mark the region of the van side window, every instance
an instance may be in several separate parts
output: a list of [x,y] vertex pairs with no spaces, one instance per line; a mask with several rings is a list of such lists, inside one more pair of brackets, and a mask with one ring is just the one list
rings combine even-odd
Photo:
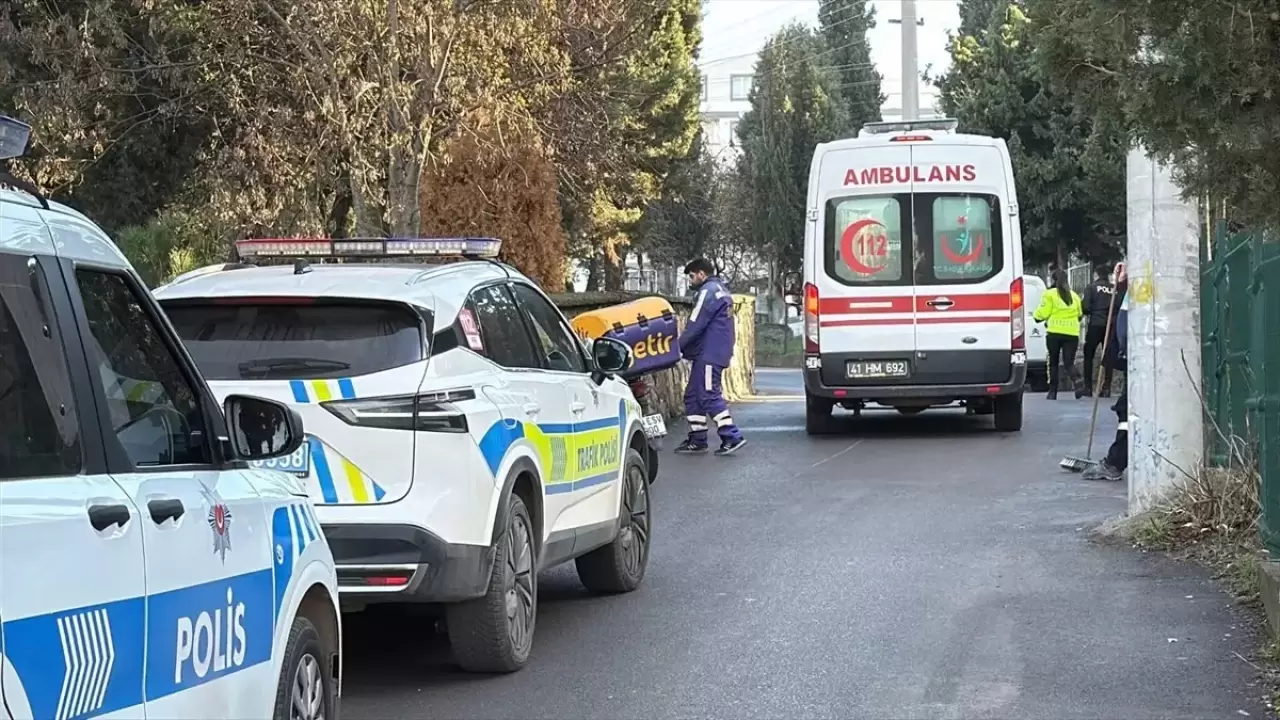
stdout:
[[181,363],[165,343],[163,332],[152,320],[130,282],[120,274],[77,269],[76,278],[83,299],[90,335],[86,340],[91,365],[96,365],[95,380],[100,383],[115,436],[134,465],[140,468],[210,463],[212,458],[197,393],[183,373]]
[[938,282],[959,282],[984,280],[1000,269],[998,265],[1001,254],[999,227],[993,227],[993,199],[986,195],[948,194],[935,196],[931,202],[932,276]]
[[76,406],[73,400],[64,348],[54,327],[46,337],[44,312],[52,312],[47,302],[42,310],[30,280],[26,257],[0,253],[0,419],[0,481],[19,478],[75,475],[82,469],[82,459]]
[[848,285],[880,286],[910,284],[911,274],[909,260],[912,256],[910,238],[904,235],[904,229],[910,227],[904,216],[904,203],[909,205],[910,196],[884,195],[864,195],[828,200],[825,214],[824,243],[825,263],[828,275]]

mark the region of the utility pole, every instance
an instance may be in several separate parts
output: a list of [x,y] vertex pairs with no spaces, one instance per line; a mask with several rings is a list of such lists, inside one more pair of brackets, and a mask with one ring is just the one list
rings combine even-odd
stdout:
[[1140,146],[1129,151],[1127,163],[1127,214],[1128,336],[1127,363],[1129,468],[1128,503],[1130,515],[1152,509],[1198,468],[1202,460],[1204,429],[1201,401],[1200,274],[1199,262],[1200,218],[1196,208],[1183,200],[1169,168],[1148,157]]
[[901,9],[902,78],[901,80],[903,121],[919,120],[918,69],[918,57],[917,34],[918,21],[915,0],[901,0]]
[[889,24],[901,24],[902,64],[901,98],[902,120],[919,120],[918,59],[917,27],[924,25],[924,19],[917,16],[915,0],[900,0],[902,17],[889,19]]

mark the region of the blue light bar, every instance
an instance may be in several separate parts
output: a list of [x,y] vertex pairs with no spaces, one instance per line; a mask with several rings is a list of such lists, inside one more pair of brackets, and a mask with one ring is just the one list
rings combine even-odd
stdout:
[[258,258],[337,258],[350,259],[447,258],[485,259],[498,257],[502,241],[492,238],[353,238],[333,240],[322,238],[263,238],[242,240],[235,243],[239,258],[247,260]]
[[10,159],[24,156],[31,134],[31,127],[27,124],[0,114],[0,159]]

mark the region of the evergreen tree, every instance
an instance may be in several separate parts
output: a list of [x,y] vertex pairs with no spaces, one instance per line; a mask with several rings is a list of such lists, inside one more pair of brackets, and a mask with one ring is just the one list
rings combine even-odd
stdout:
[[871,51],[867,33],[875,24],[875,9],[865,0],[819,0],[819,32],[826,45],[824,57],[839,79],[839,88],[846,110],[846,124],[843,134],[854,135],[863,124],[882,120],[881,107],[885,99],[881,89],[881,76],[871,59]]
[[668,266],[680,265],[693,258],[706,256],[717,230],[714,215],[718,175],[715,160],[706,150],[702,133],[698,132],[685,156],[676,160],[663,181],[661,195],[647,207],[643,225],[642,244],[638,249],[648,253],[653,263]]
[[847,110],[839,91],[839,79],[824,60],[825,43],[813,29],[794,23],[775,34],[763,47],[755,68],[755,85],[750,96],[751,108],[744,114],[738,129],[743,154],[736,165],[751,202],[743,210],[752,217],[748,240],[758,255],[774,267],[778,276],[801,268],[805,219],[805,203],[809,170],[816,145],[843,136],[848,127]]
[[[961,13],[978,32],[951,38],[952,69],[938,81],[943,111],[960,121],[960,131],[1003,137],[1008,143],[1018,188],[1023,234],[1024,256],[1028,265],[1052,262],[1065,263],[1074,254],[1105,262],[1117,257],[1126,226],[1123,148],[1112,125],[1097,122],[1073,103],[1067,94],[1040,71],[1030,22],[1018,0],[1004,0],[995,8],[992,0],[960,0]],[[976,24],[983,15],[989,18],[984,28]]]

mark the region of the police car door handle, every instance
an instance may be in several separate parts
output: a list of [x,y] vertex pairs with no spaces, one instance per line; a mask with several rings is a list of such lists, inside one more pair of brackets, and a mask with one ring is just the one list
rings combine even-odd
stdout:
[[532,417],[538,415],[540,412],[540,406],[536,403],[527,403],[522,407],[526,415]]
[[122,528],[131,520],[131,513],[129,507],[123,504],[111,504],[109,505],[90,505],[88,511],[89,521],[96,531],[102,532],[113,526],[118,526]]
[[181,500],[176,498],[169,498],[165,499],[153,499],[148,502],[148,510],[153,520],[157,525],[162,524],[168,520],[175,520],[180,519],[185,512],[185,508]]
[[585,403],[574,401],[570,407],[571,411],[575,414],[580,414],[584,412],[586,408]]

